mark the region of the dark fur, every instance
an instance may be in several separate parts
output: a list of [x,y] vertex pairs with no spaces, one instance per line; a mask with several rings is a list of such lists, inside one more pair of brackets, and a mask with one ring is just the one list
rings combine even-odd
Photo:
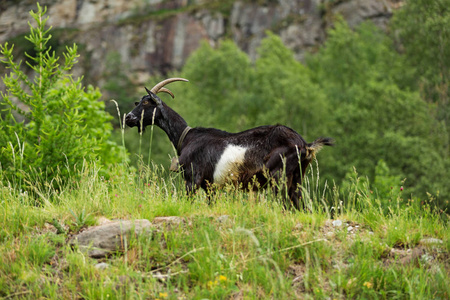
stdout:
[[[285,170],[287,193],[294,207],[300,209],[301,190],[300,186],[307,167],[321,147],[325,145],[332,145],[332,140],[328,138],[320,138],[309,144],[297,133],[292,129],[282,125],[273,126],[261,126],[238,133],[231,133],[212,128],[192,128],[186,136],[178,152],[180,168],[184,173],[188,194],[200,187],[206,190],[214,183],[213,174],[217,163],[227,145],[232,144],[249,148],[244,157],[244,164],[239,171],[238,177],[235,181],[245,188],[266,187],[272,178],[278,182]],[[141,131],[141,115],[144,110],[142,129],[152,124],[153,113],[156,108],[154,123],[164,130],[172,143],[176,148],[183,131],[188,126],[183,118],[169,107],[157,96],[150,91],[149,95],[144,96],[134,109],[126,117],[126,124],[131,127],[137,126]]]

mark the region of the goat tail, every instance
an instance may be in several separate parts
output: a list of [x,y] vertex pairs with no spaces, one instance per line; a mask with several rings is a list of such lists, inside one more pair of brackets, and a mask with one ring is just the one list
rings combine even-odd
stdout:
[[334,140],[331,138],[325,137],[327,138],[321,137],[311,143],[307,144],[306,149],[306,159],[313,159],[318,152],[324,147],[322,146],[334,146]]

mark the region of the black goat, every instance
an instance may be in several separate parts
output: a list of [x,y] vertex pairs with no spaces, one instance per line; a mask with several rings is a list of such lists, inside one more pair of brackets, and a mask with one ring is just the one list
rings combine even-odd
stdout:
[[328,138],[320,138],[311,143],[307,143],[301,136],[292,129],[282,125],[266,126],[261,126],[238,133],[231,133],[212,128],[191,128],[181,116],[173,110],[156,95],[159,92],[165,92],[174,97],[172,92],[163,86],[174,81],[189,81],[182,78],[170,78],[159,83],[149,91],[146,87],[148,95],[144,96],[140,102],[135,102],[136,106],[126,117],[126,124],[131,127],[137,126],[139,131],[153,123],[165,131],[170,140],[177,150],[179,166],[184,173],[187,192],[190,193],[200,187],[207,191],[211,184],[222,185],[229,183],[242,184],[242,188],[255,188],[270,185],[272,179],[279,183],[283,175],[286,181],[281,185],[287,187],[287,194],[295,208],[300,209],[301,190],[300,186],[307,167],[318,151],[325,145],[332,145],[332,140]]

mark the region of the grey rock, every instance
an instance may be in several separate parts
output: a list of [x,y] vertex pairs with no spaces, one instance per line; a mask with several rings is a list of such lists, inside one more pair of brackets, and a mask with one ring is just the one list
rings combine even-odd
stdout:
[[339,227],[343,225],[341,224],[343,224],[341,220],[334,220],[332,223],[332,225],[335,227]]
[[124,251],[126,242],[132,235],[151,234],[152,228],[152,223],[147,220],[144,219],[140,220],[122,220],[110,222],[99,226],[92,227],[78,234],[71,239],[69,243],[72,245],[78,245],[79,249],[86,252],[90,256],[94,258],[102,258],[113,252],[120,251]]
[[431,264],[433,262],[434,258],[433,256],[427,253],[424,254],[420,257],[421,261],[427,264]]
[[334,238],[335,237],[335,233],[332,231],[325,233],[325,237],[328,238]]
[[342,1],[334,6],[331,10],[334,14],[338,14],[343,16],[343,17],[348,23],[350,27],[354,27],[364,21],[369,19],[380,25],[385,26],[385,25],[391,16],[392,12],[388,4],[383,0],[376,1],[372,0],[352,0],[348,1]]
[[95,265],[95,268],[101,270],[103,270],[109,268],[110,265],[106,263],[102,262],[103,263],[99,263]]
[[[91,82],[101,87],[105,82],[104,74],[107,66],[105,59],[112,50],[119,53],[123,73],[129,77],[132,82],[140,85],[148,82],[148,77],[156,73],[168,73],[174,69],[180,69],[192,52],[198,48],[203,39],[214,46],[224,38],[229,37],[254,60],[258,57],[257,50],[268,29],[280,35],[281,39],[294,53],[296,59],[301,60],[308,51],[316,49],[325,39],[327,29],[332,27],[336,15],[340,13],[352,28],[368,18],[384,29],[392,13],[393,2],[385,0],[348,0],[342,1],[305,0],[251,1],[235,1],[228,11],[221,11],[205,6],[199,9],[179,11],[161,18],[147,18],[137,21],[132,16],[163,9],[173,11],[193,4],[200,5],[209,2],[205,0],[188,1],[184,0],[114,0],[53,0],[44,2],[48,7],[49,25],[56,29],[73,28],[79,29],[78,33],[72,33],[71,41],[85,46],[85,53],[81,53],[80,61],[72,71],[75,77],[88,74]],[[34,23],[28,11],[37,9],[34,0],[5,1],[0,12],[0,44],[19,34],[29,32],[28,22]]]
[[207,10],[203,10],[199,16],[203,26],[205,28],[209,38],[213,40],[213,41],[217,40],[222,37],[225,33],[225,22],[223,17],[221,13],[212,14],[208,11]]
[[187,223],[186,222],[183,218],[176,216],[167,216],[163,217],[155,217],[152,222],[152,223],[156,228],[161,229],[166,229],[171,230],[177,228],[182,225]]
[[443,241],[439,239],[435,238],[424,238],[419,241],[420,244],[425,245],[430,245],[443,244]]

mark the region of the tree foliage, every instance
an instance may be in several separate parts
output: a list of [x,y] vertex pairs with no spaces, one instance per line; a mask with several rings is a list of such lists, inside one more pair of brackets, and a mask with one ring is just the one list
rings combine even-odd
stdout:
[[6,87],[6,92],[1,94],[1,105],[3,109],[0,121],[2,130],[0,134],[0,153],[2,174],[9,180],[20,184],[24,175],[29,172],[39,172],[42,179],[50,182],[58,175],[65,179],[72,170],[80,168],[84,160],[96,161],[104,165],[122,160],[119,148],[108,140],[112,128],[110,122],[111,117],[104,112],[104,104],[98,101],[101,95],[99,90],[90,86],[86,89],[82,87],[81,78],[73,79],[69,72],[78,59],[77,46],[67,47],[62,64],[59,59],[47,44],[51,38],[49,30],[44,27],[48,18],[43,18],[46,10],[37,5],[37,12],[29,12],[36,22],[35,28],[30,23],[30,33],[26,38],[35,48],[34,54],[24,54],[30,59],[26,62],[35,77],[30,78],[21,67],[21,62],[16,63],[13,56],[14,45],[0,45],[1,61],[11,72],[1,77]]
[[393,22],[393,31],[395,39],[399,45],[400,50],[405,54],[405,64],[413,72],[409,84],[411,88],[420,92],[424,100],[433,104],[436,119],[443,123],[446,128],[448,134],[446,143],[447,155],[450,153],[450,108],[449,104],[450,86],[450,0],[436,0],[432,1],[422,0],[408,0],[398,12],[394,15]]
[[369,23],[361,25],[356,31],[352,31],[345,22],[339,22],[335,26],[323,48],[309,60],[309,65],[316,81],[327,94],[327,99],[334,108],[332,114],[335,124],[329,128],[329,133],[337,138],[339,144],[332,152],[332,158],[327,164],[333,167],[333,176],[342,177],[353,165],[362,173],[373,179],[375,167],[380,159],[384,160],[393,173],[407,178],[406,184],[414,193],[427,191],[434,193],[447,191],[447,184],[441,179],[447,175],[445,146],[446,142],[446,130],[439,121],[433,118],[433,113],[428,103],[421,98],[419,93],[403,87],[398,81],[401,73],[412,73],[408,66],[400,64],[405,60],[394,50],[391,41],[378,29]]
[[260,125],[281,123],[299,130],[307,131],[310,139],[316,136],[321,129],[325,127],[326,120],[321,119],[328,114],[328,110],[324,95],[310,79],[307,68],[294,59],[292,51],[285,47],[279,37],[269,33],[268,37],[264,40],[258,50],[259,58],[253,63],[232,41],[223,41],[216,50],[205,43],[191,56],[184,67],[181,75],[190,80],[189,86],[179,85],[173,88],[177,93],[184,95],[182,101],[174,103],[174,108],[182,113],[190,124],[197,126],[214,127],[236,132]]
[[231,41],[224,41],[219,45],[217,49],[213,49],[209,44],[203,43],[199,49],[194,52],[188,60],[182,72],[182,76],[190,80],[189,85],[184,84],[174,85],[177,91],[176,95],[182,95],[182,103],[180,103],[180,111],[186,118],[189,123],[194,123],[199,126],[222,128],[225,130],[235,130],[240,127],[244,127],[246,123],[246,105],[240,100],[250,90],[249,85],[252,76],[250,60],[244,52],[240,51],[238,47]]
[[[435,118],[434,107],[424,100],[421,93],[411,87],[417,72],[407,61],[407,57],[396,51],[393,41],[371,23],[364,23],[354,31],[340,19],[328,33],[328,39],[318,52],[309,56],[306,66],[295,60],[293,54],[276,35],[269,33],[258,49],[258,57],[254,63],[231,41],[224,41],[215,49],[205,43],[193,54],[184,67],[181,76],[192,80],[188,85],[177,85],[174,89],[177,95],[183,95],[182,100],[173,102],[173,107],[183,115],[191,126],[210,126],[231,131],[239,131],[259,125],[280,123],[292,127],[310,141],[320,136],[330,136],[336,139],[336,147],[320,154],[323,178],[340,183],[354,166],[362,174],[369,177],[375,190],[387,178],[395,178],[397,186],[404,185],[406,193],[424,196],[426,192],[440,194],[443,202],[448,192],[447,182],[449,165],[446,149],[447,139],[446,128],[440,120]],[[387,192],[379,190],[379,196]]]

